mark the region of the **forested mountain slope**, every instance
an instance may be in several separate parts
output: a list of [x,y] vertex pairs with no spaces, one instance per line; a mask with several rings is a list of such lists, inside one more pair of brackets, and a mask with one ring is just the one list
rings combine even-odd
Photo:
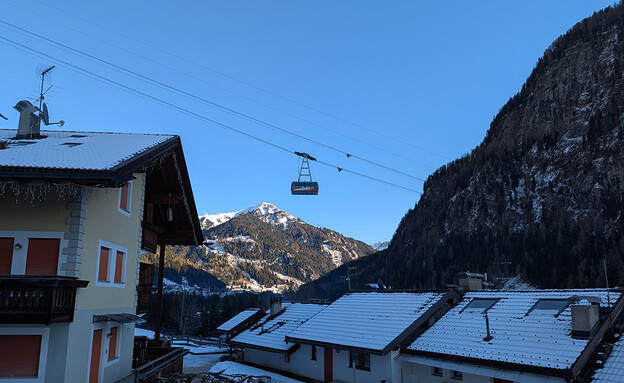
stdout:
[[[614,284],[624,283],[624,238],[622,234],[624,177],[624,8],[621,4],[597,13],[577,24],[552,44],[539,61],[519,93],[510,98],[492,122],[484,141],[469,154],[440,168],[427,179],[421,199],[403,218],[387,250],[358,261],[354,285],[381,280],[397,288],[437,288],[455,281],[455,273],[466,270],[484,272],[495,278],[504,274],[522,275],[526,280],[540,287],[573,287],[604,286],[603,257],[607,260],[610,281]],[[343,267],[300,289],[302,296],[332,296],[344,291],[347,285],[338,278],[346,273]]]

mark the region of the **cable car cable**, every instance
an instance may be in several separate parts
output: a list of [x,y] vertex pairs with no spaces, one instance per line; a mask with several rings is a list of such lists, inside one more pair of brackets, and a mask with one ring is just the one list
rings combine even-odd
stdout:
[[[85,69],[50,55],[7,38],[0,36],[0,42],[9,43],[21,48],[20,50],[59,62],[70,69],[87,76],[105,82],[118,88],[151,101],[212,124],[217,126],[245,136],[289,153],[301,156],[299,152],[290,150],[284,147],[264,139],[219,122],[159,98],[148,94],[136,89]],[[373,180],[408,191],[422,195],[422,192],[361,173],[318,160],[308,155],[310,159],[329,167],[336,168],[339,172],[343,171]]]
[[423,182],[425,182],[424,179],[367,159],[358,155],[355,155],[334,147],[291,131],[222,105],[185,91],[121,66],[71,47],[30,31],[24,29],[0,19],[0,23],[4,24],[23,32],[41,39],[48,42],[112,67],[118,70],[152,83],[158,86],[195,100],[238,116],[281,132],[315,144],[345,155],[349,158],[352,157],[395,173]]
[[[448,161],[452,159],[449,157],[412,144],[391,136],[379,132],[373,129],[368,128],[335,115],[307,105],[295,100],[281,95],[248,82],[209,67],[203,64],[197,63],[182,56],[178,55],[154,45],[145,42],[120,32],[71,13],[38,0],[33,0],[36,2],[60,12],[116,34],[128,40],[132,40],[141,44],[170,56],[194,65],[250,87],[305,108],[320,114],[328,116],[337,120],[399,143],[409,146],[421,151],[431,154]],[[55,21],[58,25],[64,25]],[[239,96],[237,93],[229,92]],[[13,4],[11,5],[15,7],[20,8]],[[74,28],[66,27],[72,29]]]

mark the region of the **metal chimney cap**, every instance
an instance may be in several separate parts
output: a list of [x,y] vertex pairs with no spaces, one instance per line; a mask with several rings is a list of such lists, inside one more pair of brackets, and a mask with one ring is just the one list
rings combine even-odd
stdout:
[[38,110],[37,109],[33,104],[26,100],[22,100],[17,103],[14,107],[18,112],[23,113],[33,113]]

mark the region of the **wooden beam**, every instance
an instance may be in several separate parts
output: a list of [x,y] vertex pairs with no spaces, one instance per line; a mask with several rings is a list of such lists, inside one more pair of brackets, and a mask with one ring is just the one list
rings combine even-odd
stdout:
[[171,205],[175,205],[179,203],[179,202],[183,200],[183,195],[178,193],[148,193],[145,197],[146,202],[156,204],[163,205],[167,205],[171,202]]
[[159,239],[159,266],[158,277],[157,298],[156,307],[155,330],[155,340],[160,342],[161,313],[162,311],[162,298],[163,286],[164,262],[165,258],[166,246],[164,239]]

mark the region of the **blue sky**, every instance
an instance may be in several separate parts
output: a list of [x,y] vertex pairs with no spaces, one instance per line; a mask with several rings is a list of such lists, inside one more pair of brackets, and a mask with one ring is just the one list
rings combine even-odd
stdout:
[[[579,21],[614,2],[610,1],[416,1],[177,1],[31,1],[3,0],[0,4],[0,36],[54,57],[44,57],[0,41],[0,112],[10,120],[0,120],[0,128],[17,128],[18,113],[11,108],[21,99],[37,98],[40,71],[48,65],[57,65],[50,78],[51,89],[46,98],[52,120],[65,119],[64,130],[170,133],[181,135],[199,214],[235,211],[266,200],[312,224],[327,227],[369,243],[390,239],[403,215],[416,204],[420,195],[312,162],[312,178],[321,185],[318,197],[290,196],[289,184],[297,178],[298,157],[191,117],[77,72],[61,60],[292,150],[306,152],[323,161],[422,192],[423,183],[413,177],[424,179],[441,165],[470,151],[482,140],[495,113],[520,88],[536,62],[552,41]],[[1,22],[14,25],[281,128],[413,176],[408,177],[275,130],[187,98],[14,29]]]

